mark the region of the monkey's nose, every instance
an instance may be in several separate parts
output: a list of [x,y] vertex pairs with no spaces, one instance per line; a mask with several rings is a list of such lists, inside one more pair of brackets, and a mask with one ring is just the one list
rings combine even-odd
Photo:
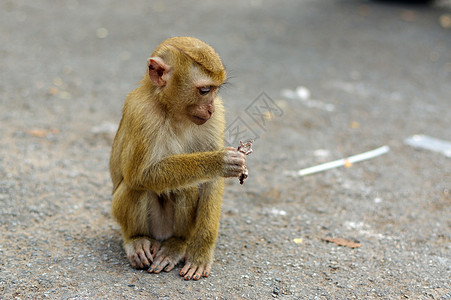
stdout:
[[215,109],[214,105],[212,105],[208,108],[208,112],[210,116],[210,118],[215,111]]

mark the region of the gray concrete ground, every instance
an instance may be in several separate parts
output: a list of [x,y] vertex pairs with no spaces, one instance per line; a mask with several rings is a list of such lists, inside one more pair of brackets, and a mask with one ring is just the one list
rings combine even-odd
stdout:
[[[403,143],[410,136],[420,133],[451,142],[451,11],[449,1],[438,1],[429,6],[385,2],[324,0],[278,1],[263,0],[227,1],[66,1],[0,1],[0,299],[158,299],[451,299],[451,205],[451,158],[436,152],[416,149]],[[230,83],[222,92],[229,122],[227,140],[235,146],[238,138],[257,136],[253,154],[248,159],[250,176],[243,187],[235,180],[227,180],[220,231],[212,274],[208,279],[186,282],[175,271],[157,275],[131,269],[124,256],[118,228],[110,216],[111,186],[108,170],[109,151],[126,94],[135,87],[145,71],[146,58],[164,38],[181,35],[195,36],[211,44],[221,55],[231,75]],[[391,147],[389,153],[367,161],[303,177],[291,177],[289,172],[374,149],[384,145]],[[341,238],[362,245],[356,249],[327,242],[324,238]]]

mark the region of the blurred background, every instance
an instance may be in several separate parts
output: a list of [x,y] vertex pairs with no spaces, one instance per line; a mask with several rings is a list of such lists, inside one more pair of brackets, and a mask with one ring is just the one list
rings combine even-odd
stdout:
[[[373,298],[394,299],[451,299],[450,277],[451,255],[450,204],[451,162],[446,150],[451,140],[451,0],[422,1],[293,0],[189,1],[1,1],[0,11],[0,297],[11,298],[185,298],[254,299],[258,298],[327,299]],[[122,252],[119,229],[110,216],[111,186],[108,170],[109,153],[126,95],[135,87],[146,71],[146,60],[160,42],[172,36],[194,36],[212,45],[220,55],[230,76],[229,83],[221,92],[227,111],[227,141],[234,147],[239,139],[255,137],[254,153],[248,157],[249,177],[244,186],[230,179],[227,183],[214,269],[210,279],[186,283],[175,272],[155,276],[130,268]],[[360,153],[385,145],[390,147],[389,153],[368,161],[303,177],[293,176],[300,169]],[[419,134],[441,140],[440,150],[414,149],[405,139]],[[342,238],[362,245],[354,250],[323,241],[328,238]]]

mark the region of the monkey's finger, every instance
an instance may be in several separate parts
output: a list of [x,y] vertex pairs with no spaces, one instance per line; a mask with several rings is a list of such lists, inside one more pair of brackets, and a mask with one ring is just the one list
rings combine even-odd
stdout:
[[190,280],[193,276],[197,268],[197,266],[194,266],[192,264],[188,272],[184,277],[185,280]]
[[229,165],[225,167],[225,169],[231,171],[231,172],[238,171],[242,171],[240,172],[244,171],[244,167],[239,165],[235,165],[231,164],[233,165]]
[[244,159],[245,161],[246,156],[241,152],[234,150],[228,150],[228,153],[230,157]]
[[246,162],[246,160],[244,154],[240,153],[242,154],[236,156],[234,155],[229,157],[228,161],[227,162],[232,165],[239,166],[244,166]]
[[198,280],[201,278],[204,270],[204,267],[203,266],[199,266],[196,271],[193,277],[193,279],[197,281]]
[[145,239],[140,246],[140,248],[137,252],[139,258],[144,266],[148,268],[151,264],[149,263],[152,262],[153,261],[152,257],[150,254],[150,248],[151,244],[149,240]]
[[154,273],[154,272],[158,266],[159,266],[163,259],[163,257],[161,256],[157,256],[155,260],[153,262],[151,266],[148,271],[150,273]]
[[132,267],[136,268],[140,268],[139,267],[133,256],[129,256],[128,258],[132,266]]
[[148,265],[149,267],[151,262],[152,264],[153,260],[153,256],[150,251],[146,249],[145,252],[145,256],[150,263]]
[[210,275],[211,271],[211,264],[208,264],[205,268],[204,273],[203,271],[203,276],[206,277],[208,277]]
[[191,263],[186,263],[184,267],[182,269],[179,274],[181,276],[185,276],[185,275],[188,271],[190,269]]
[[[148,251],[144,249],[138,252],[138,258],[141,263],[141,265],[144,265],[140,268],[148,267],[147,268],[151,265],[148,259],[147,254]],[[149,254],[150,256],[150,253]]]
[[233,160],[232,159],[231,164],[233,167],[244,168],[245,164],[245,160],[236,159],[238,160]]
[[168,258],[165,258],[154,270],[153,272],[158,274],[159,273],[167,266],[170,262]]
[[230,165],[232,166],[227,166],[224,171],[225,178],[226,177],[239,177],[244,171],[245,170],[244,167],[240,166]]
[[151,253],[153,256],[154,257],[155,257],[160,248],[160,243],[155,241],[155,242],[152,243],[151,249]]
[[134,268],[140,269],[144,268],[144,266],[139,256],[139,249],[134,249],[133,252],[128,255],[128,258],[131,264]]
[[145,267],[144,266],[139,257],[137,253],[136,253],[132,255],[131,262],[133,266],[133,267],[141,269]]
[[150,265],[149,261],[152,262],[153,262],[153,255],[151,253],[150,242],[148,245],[144,245],[143,248],[143,257],[141,257],[141,259],[144,263],[146,259],[148,264],[147,266],[149,267]]
[[168,272],[172,270],[175,266],[176,265],[172,262],[169,262],[169,263],[164,269],[165,272]]

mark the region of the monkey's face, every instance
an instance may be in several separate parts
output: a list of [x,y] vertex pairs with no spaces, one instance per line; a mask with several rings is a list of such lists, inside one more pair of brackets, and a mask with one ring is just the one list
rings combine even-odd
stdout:
[[187,106],[187,113],[190,120],[197,125],[202,125],[208,121],[212,116],[215,111],[215,105],[214,101],[217,95],[218,87],[210,86],[204,86],[200,87],[196,87],[195,91],[197,100],[196,103]]
[[203,70],[195,64],[191,65],[190,75],[182,85],[185,86],[188,93],[183,96],[184,99],[179,99],[186,103],[186,114],[189,120],[197,125],[202,125],[208,121],[213,115],[215,111],[215,98],[217,97],[220,86],[223,82],[218,82],[214,80]]
[[[171,118],[177,121],[187,120],[197,125],[203,125],[212,117],[215,110],[215,102],[220,86],[226,81],[226,73],[218,56],[214,56],[201,63],[196,61],[191,57],[176,49],[169,48],[171,55],[161,57],[155,56],[149,58],[148,63],[150,80],[157,86],[157,90],[163,95],[160,99],[170,113]],[[219,71],[215,69],[219,63],[220,66]]]

